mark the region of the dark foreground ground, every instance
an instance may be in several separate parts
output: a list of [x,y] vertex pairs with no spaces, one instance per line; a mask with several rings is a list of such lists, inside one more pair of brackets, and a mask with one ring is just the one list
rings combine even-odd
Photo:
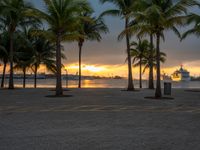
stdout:
[[145,90],[138,92],[125,92],[118,89],[82,89],[84,90],[73,89],[69,92],[64,92],[74,97],[62,98],[46,98],[45,95],[54,94],[47,89],[33,89],[21,90],[19,89],[14,91],[0,90],[0,150],[200,150],[200,93],[182,90],[173,90],[173,94],[174,100],[158,100],[144,99],[144,97],[153,95],[153,91]]

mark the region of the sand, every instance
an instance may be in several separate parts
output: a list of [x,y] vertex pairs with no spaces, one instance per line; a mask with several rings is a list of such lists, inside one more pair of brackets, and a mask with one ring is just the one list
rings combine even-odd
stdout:
[[173,89],[172,94],[173,100],[165,100],[145,99],[144,97],[155,95],[153,90],[143,90],[136,92],[126,92],[121,89],[72,89],[64,93],[68,95],[72,95],[72,97],[60,98],[48,98],[44,96],[55,94],[48,89],[18,89],[13,91],[7,90],[0,90],[0,150],[42,150],[46,149],[51,150],[111,150],[162,150],[200,150],[200,92],[196,91],[188,91],[184,89]]

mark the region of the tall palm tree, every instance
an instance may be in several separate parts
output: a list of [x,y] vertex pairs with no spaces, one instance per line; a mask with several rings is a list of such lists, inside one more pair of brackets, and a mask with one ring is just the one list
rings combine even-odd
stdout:
[[131,51],[131,56],[133,59],[133,64],[135,63],[134,67],[135,66],[139,66],[139,87],[142,88],[142,62],[144,58],[144,55],[146,51],[149,51],[150,45],[148,41],[149,40],[141,40],[140,37],[138,42],[132,42],[131,45],[132,46]]
[[4,88],[4,84],[5,78],[6,69],[9,59],[9,39],[8,34],[7,32],[3,32],[1,35],[0,46],[0,59],[3,63],[3,70],[1,84],[1,88]]
[[[124,30],[118,37],[122,39],[128,33],[131,35],[135,35],[136,33],[138,37],[142,37],[148,35],[150,38],[150,50],[149,48],[150,54],[152,57],[153,53],[153,45],[155,30],[154,30],[152,22],[155,22],[153,21],[157,18],[149,17],[142,14],[147,10],[145,9],[149,8],[152,4],[152,2],[150,1],[145,1],[147,0],[141,1],[140,0],[135,2],[134,6],[136,10],[137,11],[132,11],[129,15],[129,17],[134,18],[129,25],[129,27]],[[153,61],[150,56],[150,60],[149,77],[149,89],[154,89],[153,70]],[[145,19],[145,24],[144,22]]]
[[[107,15],[118,16],[122,16],[120,17],[124,18],[125,29],[128,28],[130,21],[130,17],[128,15],[133,11],[133,7],[134,3],[136,0],[100,0],[100,2],[104,3],[108,2],[114,4],[116,7],[116,9],[108,10],[102,13],[102,15]],[[132,65],[130,51],[130,34],[128,33],[126,33],[126,47],[127,53],[128,69],[128,86],[127,90],[130,91],[134,90],[134,87],[132,73]]]
[[157,72],[157,80],[155,96],[157,98],[162,98],[161,85],[160,79],[161,81],[160,64],[160,38],[163,31],[171,29],[180,37],[180,35],[178,31],[175,26],[179,25],[179,26],[183,25],[185,20],[186,16],[182,16],[184,12],[187,16],[188,7],[196,4],[198,3],[194,0],[179,0],[179,1],[175,3],[171,0],[165,0],[161,1],[153,0],[153,4],[151,7],[154,13],[158,12],[157,15],[157,21],[154,22],[154,24],[156,32],[156,45],[157,45],[156,49],[156,53],[157,57],[156,56]]
[[172,0],[161,0],[163,1],[157,0],[151,0],[146,2],[150,4],[146,9],[147,10],[137,13],[136,14],[135,18],[139,24],[137,27],[132,27],[132,32],[134,33],[137,31],[150,33],[151,29],[156,38],[156,60],[157,68],[156,72],[157,76],[156,90],[155,95],[156,98],[161,98],[162,96],[161,87],[161,83],[160,62],[160,42],[162,35],[164,38],[164,30],[173,30],[180,38],[180,34],[177,29],[176,26],[183,26],[187,17],[188,7],[198,4],[197,1],[193,0],[178,0],[175,2]]
[[[5,18],[1,16],[0,17],[0,60],[3,64],[3,69],[1,83],[1,88],[4,88],[5,76],[7,66],[9,59],[9,43],[8,32],[6,30],[6,25],[7,23]],[[0,2],[0,6],[1,8],[1,4]],[[1,14],[1,10],[0,12]]]
[[78,22],[78,16],[82,9],[89,9],[89,5],[86,1],[72,0],[44,0],[46,8],[46,12],[38,10],[37,9],[36,16],[42,17],[40,18],[44,19],[47,22],[49,26],[49,30],[45,34],[52,40],[56,43],[56,76],[57,80],[56,85],[56,95],[59,96],[63,95],[62,83],[61,74],[62,63],[61,62],[61,42],[64,41],[69,40],[73,40],[77,39],[78,35],[74,33]]
[[9,89],[14,89],[13,76],[13,58],[14,54],[13,39],[16,28],[20,25],[30,23],[31,18],[27,14],[30,9],[32,9],[32,6],[28,3],[23,0],[1,0],[1,3],[0,8],[1,12],[0,17],[6,18],[7,22],[7,27],[6,27],[9,33],[10,49],[9,55],[10,69],[9,87]]
[[102,18],[100,17],[97,18],[92,16],[92,13],[88,12],[83,12],[82,17],[83,15],[83,20],[81,17],[80,21],[80,25],[78,31],[80,35],[83,35],[78,39],[79,53],[79,81],[78,88],[81,88],[81,63],[82,47],[85,41],[101,41],[102,37],[101,38],[101,33],[107,33],[108,31],[108,29],[105,24]]

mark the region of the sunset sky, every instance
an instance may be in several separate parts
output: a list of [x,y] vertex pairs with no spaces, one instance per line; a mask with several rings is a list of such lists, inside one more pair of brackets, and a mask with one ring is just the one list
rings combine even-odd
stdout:
[[[116,17],[105,17],[106,24],[109,26],[110,33],[103,35],[103,39],[101,43],[93,42],[88,42],[84,44],[83,51],[83,63],[87,65],[93,65],[99,67],[103,67],[107,68],[107,72],[105,69],[105,77],[109,74],[119,75],[126,76],[127,74],[127,66],[124,64],[126,56],[125,47],[125,41],[118,42],[117,39],[118,34],[121,32],[124,26],[123,21]],[[163,65],[164,71],[170,74],[176,69],[178,69],[181,64],[190,71],[192,75],[200,75],[200,39],[194,36],[190,36],[185,40],[181,42],[172,32],[168,31],[167,30],[165,42],[161,44],[161,50],[167,54],[167,62]],[[70,44],[65,42],[65,46],[67,57],[68,58],[66,62],[69,66],[77,65],[78,55],[78,48],[77,43]],[[109,8],[113,8],[113,5],[107,4],[101,5],[98,0],[90,0],[91,3],[96,12],[96,15],[100,14],[103,11]],[[197,8],[190,10],[194,12],[199,12]],[[133,70],[135,73],[139,72],[137,68]],[[181,30],[185,31],[185,28],[181,29]],[[133,76],[137,76],[136,74]]]
[[[124,27],[123,21],[116,17],[105,17],[106,24],[108,25],[110,31],[107,35],[102,35],[103,39],[100,43],[94,42],[86,42],[83,47],[83,53],[82,57],[83,63],[83,74],[88,75],[114,76],[117,75],[123,76],[127,76],[127,67],[125,63],[126,54],[125,49],[125,41],[120,41],[122,42],[117,41],[117,37]],[[161,50],[167,54],[167,59],[166,63],[162,67],[164,72],[171,74],[174,70],[179,68],[180,65],[183,65],[186,69],[190,71],[192,75],[200,75],[200,38],[193,36],[188,37],[187,39],[181,42],[172,32],[166,30],[165,42],[161,44]],[[78,43],[63,43],[67,60],[64,61],[64,63],[68,68],[69,73],[74,74],[78,71]],[[98,15],[105,10],[109,8],[113,8],[112,4],[107,4],[101,5],[98,0],[89,0],[95,11],[95,15]],[[31,0],[37,8],[43,9],[44,7],[42,0]],[[133,70],[135,78],[137,76],[138,68],[136,68]],[[197,13],[200,12],[197,8],[190,10]],[[187,29],[182,27],[181,31],[185,31]],[[45,70],[43,67],[40,71]]]

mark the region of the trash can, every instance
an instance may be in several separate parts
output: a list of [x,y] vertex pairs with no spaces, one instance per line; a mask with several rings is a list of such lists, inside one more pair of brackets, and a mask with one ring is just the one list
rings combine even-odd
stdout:
[[172,84],[169,82],[164,82],[164,95],[171,95]]

